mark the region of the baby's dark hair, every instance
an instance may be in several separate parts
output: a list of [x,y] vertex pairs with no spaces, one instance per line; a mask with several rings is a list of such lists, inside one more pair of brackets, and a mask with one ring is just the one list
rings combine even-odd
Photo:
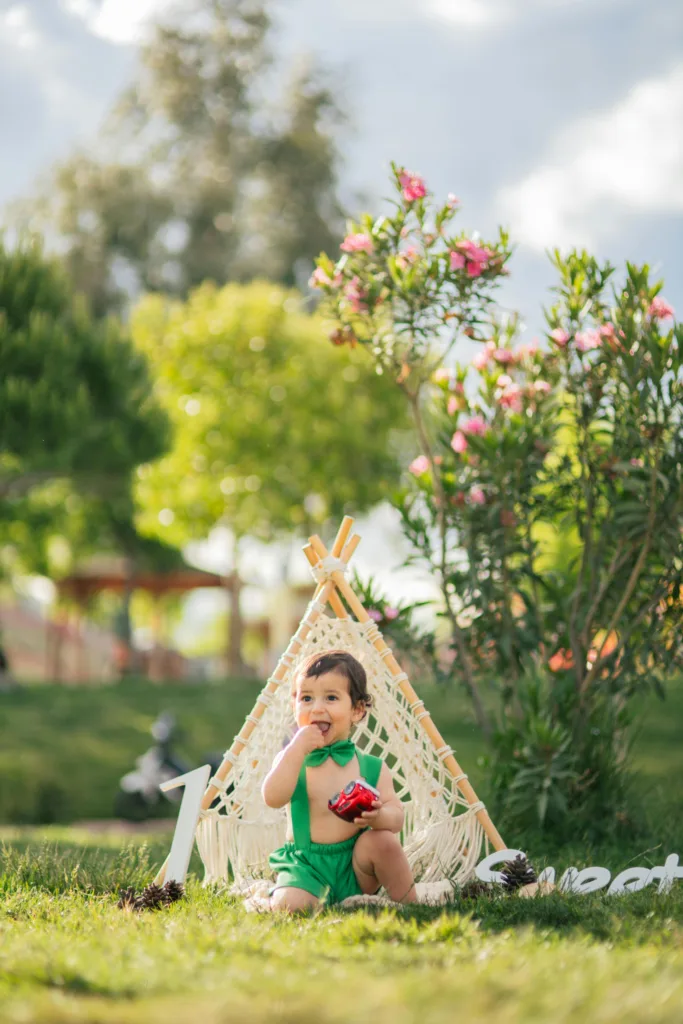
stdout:
[[314,655],[302,664],[296,674],[296,678],[306,678],[317,677],[329,672],[337,672],[348,680],[351,700],[354,707],[362,704],[367,710],[372,704],[372,698],[367,689],[367,676],[365,670],[358,660],[346,651],[336,650],[331,650],[320,654]]

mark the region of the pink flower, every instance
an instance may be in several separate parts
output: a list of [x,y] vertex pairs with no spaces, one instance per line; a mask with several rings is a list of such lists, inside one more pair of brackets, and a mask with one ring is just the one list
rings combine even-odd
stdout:
[[488,261],[494,256],[494,252],[486,247],[480,247],[473,241],[469,239],[464,239],[457,242],[455,250],[450,253],[451,270],[466,268],[469,277],[478,277],[488,265]]
[[429,471],[429,461],[426,456],[420,455],[415,458],[408,467],[410,472],[416,476],[420,476]]
[[499,399],[500,405],[505,408],[509,408],[513,412],[518,413],[522,411],[522,394],[521,389],[517,384],[511,383],[503,392]]
[[542,394],[547,394],[551,391],[551,387],[550,383],[544,380],[539,380],[534,381],[533,387],[535,392]]
[[361,285],[359,277],[354,277],[346,286],[344,290],[345,295],[351,305],[353,310],[358,313],[367,311],[367,306],[365,300],[367,297],[367,293]]
[[396,265],[403,270],[411,263],[415,261],[419,255],[419,251],[416,247],[411,245],[404,250],[398,253],[396,257]]
[[558,346],[562,348],[566,346],[569,340],[570,336],[568,332],[562,328],[557,328],[550,332],[550,337]]
[[380,622],[382,619],[382,613],[375,609],[368,609],[367,612],[368,616],[376,623]]
[[600,331],[596,329],[588,329],[585,331],[576,333],[576,343],[577,349],[581,352],[589,351],[600,347],[602,343],[602,337]]
[[659,296],[656,296],[652,301],[649,310],[650,316],[654,319],[662,319],[673,318],[675,314],[674,310],[666,300]]
[[501,364],[508,364],[514,362],[515,358],[514,353],[508,349],[496,348],[493,354],[494,359]]
[[486,349],[476,353],[471,362],[472,366],[480,372],[485,368],[488,363],[490,356],[490,352]]
[[601,335],[606,338],[615,338],[615,330],[614,325],[610,322],[609,322],[602,325],[599,330]]
[[452,209],[460,204],[460,199],[453,193],[448,193],[447,199],[447,203],[448,207]]
[[402,171],[399,177],[399,182],[401,186],[404,200],[409,203],[426,196],[427,192],[426,186],[424,180],[419,176],[411,172]]
[[462,430],[458,430],[454,434],[451,441],[451,448],[458,454],[460,454],[468,448],[468,442]]
[[458,398],[453,395],[449,397],[447,408],[447,412],[449,416],[453,416],[458,410],[460,404]]
[[399,609],[392,607],[386,607],[384,614],[386,619],[391,621],[397,618],[400,614]]
[[342,281],[342,275],[339,273],[335,274],[334,278],[330,278],[327,272],[322,267],[316,267],[309,281],[309,287],[339,287]]
[[504,389],[509,387],[513,384],[513,380],[510,376],[506,374],[501,374],[497,379],[496,383],[497,387]]
[[449,382],[452,376],[452,371],[447,368],[441,367],[435,371],[433,375],[433,379],[434,383],[439,384]]
[[473,240],[468,239],[464,239],[456,242],[456,248],[465,254],[467,260],[485,264],[494,255],[493,251],[485,247],[478,246]]
[[643,468],[644,463],[642,458],[630,458],[630,464],[635,467],[639,468]]
[[532,359],[535,357],[539,349],[538,341],[534,338],[531,342],[520,345],[517,349],[515,354],[517,362],[527,358]]
[[480,505],[485,504],[486,499],[485,494],[481,487],[474,485],[469,492],[469,498],[472,503]]
[[344,252],[354,252],[363,251],[369,253],[373,252],[374,246],[371,237],[365,233],[357,233],[347,235],[340,247]]
[[462,424],[462,430],[465,434],[482,436],[486,434],[488,430],[488,426],[481,416],[474,416]]

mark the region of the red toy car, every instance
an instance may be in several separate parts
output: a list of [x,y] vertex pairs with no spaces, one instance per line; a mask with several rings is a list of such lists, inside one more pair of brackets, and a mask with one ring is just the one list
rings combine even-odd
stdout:
[[349,823],[353,823],[356,818],[361,816],[362,812],[372,810],[372,803],[380,799],[380,792],[364,780],[358,778],[348,783],[341,792],[334,795],[328,802],[329,809],[338,816]]

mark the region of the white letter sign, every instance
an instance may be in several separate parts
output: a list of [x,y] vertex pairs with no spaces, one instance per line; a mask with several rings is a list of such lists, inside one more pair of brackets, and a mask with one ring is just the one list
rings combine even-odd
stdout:
[[[679,867],[679,858],[677,854],[670,854],[663,865],[651,868],[639,867],[629,867],[616,876],[610,883],[611,873],[606,867],[587,867],[580,870],[575,867],[567,867],[557,886],[560,891],[580,894],[598,891],[608,886],[607,895],[613,895],[639,891],[654,881],[659,879],[658,893],[669,893],[675,879],[683,879],[683,867]],[[511,849],[492,852],[475,867],[475,875],[480,881],[488,883],[501,883],[501,872],[492,870],[495,865],[514,860],[519,855],[526,856],[522,851]],[[538,877],[539,884],[547,883],[552,887],[555,882],[555,867],[547,866]]]
[[205,765],[190,772],[161,784],[160,789],[165,792],[180,786],[185,786],[169,857],[165,867],[164,881],[172,880],[184,884],[199,820],[202,799],[206,790],[211,771],[210,765]]

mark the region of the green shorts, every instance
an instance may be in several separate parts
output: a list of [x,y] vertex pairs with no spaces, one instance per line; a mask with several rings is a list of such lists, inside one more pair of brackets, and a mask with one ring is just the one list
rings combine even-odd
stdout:
[[[313,843],[310,839],[310,819],[306,777],[306,763],[304,759],[291,801],[291,816],[294,841],[286,843],[272,854],[269,859],[270,866],[278,872],[276,882],[271,891],[271,895],[277,888],[292,887],[302,889],[326,903],[338,903],[348,897],[362,893],[354,872],[352,861],[354,848],[361,831],[342,842],[330,844]],[[378,758],[357,750],[355,755],[364,778],[373,786],[377,787],[383,761]]]
[[344,841],[332,844],[310,843],[306,849],[297,849],[293,842],[287,842],[270,856],[270,866],[279,873],[271,892],[283,887],[296,887],[304,890],[326,903],[338,903],[350,896],[362,893],[354,872],[352,863],[353,851],[359,835],[355,835]]

